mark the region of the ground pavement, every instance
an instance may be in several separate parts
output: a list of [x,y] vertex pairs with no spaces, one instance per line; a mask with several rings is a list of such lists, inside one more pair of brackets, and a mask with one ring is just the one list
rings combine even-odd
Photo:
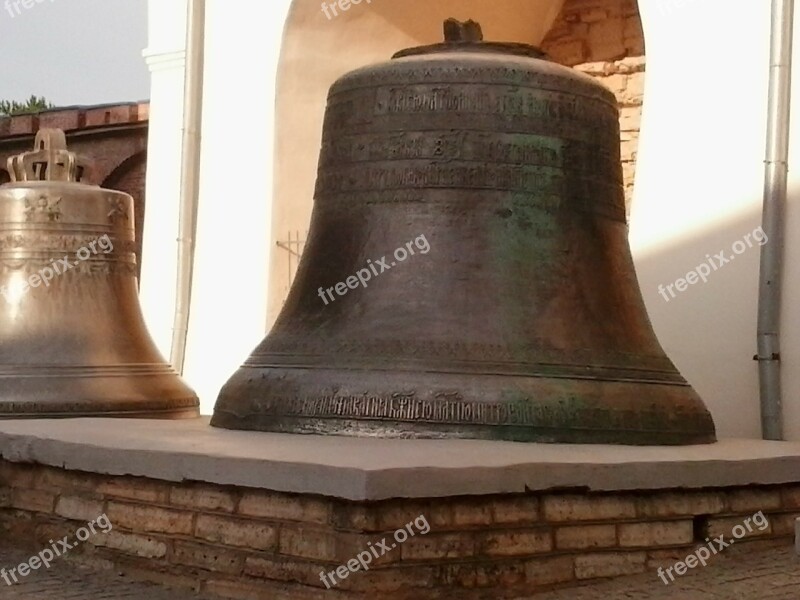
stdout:
[[[696,568],[669,585],[664,585],[654,571],[618,579],[534,595],[525,600],[776,600],[800,600],[800,559],[787,544],[779,547],[751,549],[743,547],[741,552],[730,551],[716,556],[705,568]],[[208,600],[208,596],[201,596],[190,592],[171,590],[158,585],[134,582],[111,571],[98,571],[76,566],[74,562],[60,561],[53,564],[49,570],[37,570],[21,580],[20,584],[9,587],[0,578],[0,599],[5,600]],[[9,568],[28,560],[30,551],[0,546],[0,568]],[[321,590],[320,597],[324,599],[325,595]]]

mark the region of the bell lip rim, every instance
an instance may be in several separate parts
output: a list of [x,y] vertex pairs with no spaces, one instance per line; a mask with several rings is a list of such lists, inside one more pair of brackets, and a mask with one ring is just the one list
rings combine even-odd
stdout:
[[452,53],[495,55],[526,58],[552,62],[547,54],[537,46],[520,42],[460,41],[462,42],[443,42],[407,48],[397,52],[392,56],[392,60],[410,57]]

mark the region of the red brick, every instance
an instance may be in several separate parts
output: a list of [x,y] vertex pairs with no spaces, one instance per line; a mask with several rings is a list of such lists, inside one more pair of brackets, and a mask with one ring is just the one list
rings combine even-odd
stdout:
[[[502,589],[524,585],[526,581],[526,566],[521,560],[512,563],[502,562],[493,562],[481,563],[471,562],[460,564],[448,565],[445,569],[444,581],[452,587],[463,588],[487,588]],[[421,587],[430,585],[430,578],[427,583],[423,581]]]
[[71,520],[91,522],[104,514],[104,503],[101,501],[83,498],[76,496],[60,496],[56,504],[55,513],[58,515]]
[[538,586],[550,585],[572,581],[575,577],[573,559],[570,557],[558,557],[554,558],[544,558],[531,560],[526,563],[526,579],[531,585]]
[[170,504],[181,507],[205,511],[233,512],[235,509],[236,499],[232,493],[212,486],[201,486],[182,487],[180,486],[173,487],[170,493]]
[[332,507],[330,501],[312,498],[265,492],[253,492],[242,495],[237,512],[243,515],[282,521],[294,521],[323,524],[327,524],[331,521]]
[[248,556],[245,562],[244,572],[246,575],[262,579],[290,582],[296,582],[312,586],[325,587],[319,575],[322,570],[331,570],[327,568],[323,569],[319,564],[309,562],[277,557]]
[[728,503],[730,511],[736,513],[755,513],[759,511],[763,511],[779,509],[781,505],[781,495],[778,489],[745,489],[731,492],[728,496]]
[[140,103],[137,107],[136,113],[138,121],[149,121],[149,111],[150,107],[149,103]]
[[[453,527],[455,516],[448,503],[414,500],[402,500],[383,504],[373,510],[377,511],[378,529],[385,532],[392,532],[404,528],[409,524],[413,524],[416,519],[424,517],[432,528],[439,531]],[[461,503],[462,511],[467,504]]]
[[612,524],[604,524],[602,525],[583,525],[564,527],[560,527],[555,531],[556,548],[564,550],[570,550],[612,547],[617,544],[617,536],[616,527]]
[[54,468],[41,468],[36,471],[32,480],[31,487],[44,490],[53,491],[60,493],[73,494],[78,493],[83,496],[95,495],[98,486],[102,480],[100,477],[92,474],[74,471],[70,471]]
[[13,136],[17,135],[34,134],[39,130],[39,122],[38,115],[15,115],[11,117],[8,135]]
[[151,536],[144,536],[136,534],[131,534],[112,530],[107,533],[94,536],[88,540],[92,545],[112,549],[127,554],[144,558],[162,558],[166,556],[167,552],[167,544],[163,541]]
[[299,585],[288,587],[284,584],[277,584],[267,581],[249,581],[217,579],[211,579],[205,583],[205,589],[216,596],[233,600],[320,600],[320,590],[311,590]]
[[85,123],[86,127],[119,124],[134,122],[137,120],[136,114],[137,110],[136,105],[118,105],[116,106],[110,106],[95,108],[86,110],[86,119]]
[[76,109],[70,110],[52,111],[44,112],[39,114],[39,128],[57,128],[66,131],[78,129],[83,127],[83,111]]
[[11,489],[11,496],[10,505],[15,508],[32,512],[49,513],[53,512],[56,496],[49,492],[39,490]]
[[207,515],[198,515],[196,529],[196,537],[212,542],[233,546],[247,547],[263,551],[273,551],[277,549],[277,530],[275,526],[252,521],[231,519],[223,517]]
[[579,555],[575,557],[575,573],[577,579],[589,579],[603,577],[611,577],[630,574],[641,573],[646,569],[646,552],[624,553],[616,552],[609,553]]
[[184,535],[191,535],[193,530],[192,523],[192,514],[188,512],[167,509],[151,506],[119,503],[112,501],[107,505],[107,515],[115,527],[119,527],[137,532],[157,532]]
[[544,528],[539,530],[513,530],[501,532],[496,532],[485,534],[479,538],[477,552],[483,554],[490,556],[523,556],[543,553],[551,551],[553,547],[552,533]]
[[[472,557],[475,553],[475,541],[470,536],[463,533],[455,533],[451,534],[432,534],[425,536],[412,538],[400,545],[393,539],[387,536],[386,541],[393,552],[398,552],[398,548],[403,561],[410,560],[421,560]],[[496,548],[494,541],[486,541],[492,549]]]
[[[742,540],[756,537],[769,536],[772,532],[772,524],[767,516],[767,526],[762,530],[758,528],[757,524],[753,521],[752,517],[727,517],[725,518],[714,518],[709,520],[708,525],[708,536],[713,538],[723,535],[727,538],[733,538],[734,534],[733,530],[736,529],[736,534],[740,534]],[[748,518],[751,532],[745,523]],[[761,522],[760,516],[756,518]]]
[[168,501],[170,488],[167,483],[137,478],[114,478],[100,482],[97,487],[97,493],[107,496],[124,499],[156,504],[166,504]]
[[725,509],[725,503],[723,494],[714,492],[685,492],[681,493],[654,494],[637,500],[637,512],[640,517],[649,518],[682,517],[690,517],[698,515],[708,515],[722,513]]
[[0,461],[0,481],[9,487],[20,488],[30,488],[35,487],[33,483],[36,478],[36,470],[31,466],[12,463],[5,461]]
[[[442,580],[446,585],[453,587],[456,582],[461,582],[470,577],[464,573],[465,569],[459,565],[446,565],[439,568],[417,565],[396,569],[372,569],[366,573],[359,570],[356,577],[349,577],[340,584],[340,588],[350,590],[368,592],[367,598],[378,598],[377,593],[407,592],[410,588],[423,588],[430,587],[434,581]],[[334,567],[327,567],[326,572],[332,571]],[[419,598],[425,597],[420,594]]]
[[634,502],[631,498],[619,496],[590,496],[568,495],[546,496],[543,500],[543,512],[545,520],[553,522],[614,520],[632,518],[636,516],[636,510]]
[[285,526],[279,530],[279,550],[282,555],[328,561],[334,561],[336,557],[336,536],[330,532],[301,527]]
[[682,545],[689,545],[694,541],[693,520],[680,520],[678,521],[650,522],[646,523],[630,523],[618,525],[620,547],[641,547],[652,548],[661,546]]
[[196,567],[214,572],[237,575],[242,572],[244,564],[244,555],[238,552],[209,545],[175,541],[174,548],[170,561],[177,564]]
[[768,519],[771,525],[773,535],[778,536],[794,536],[795,532],[795,521],[800,517],[800,513],[788,513],[790,514],[768,515]]
[[496,500],[492,502],[493,514],[493,522],[496,524],[519,524],[534,523],[539,520],[539,501],[537,497],[526,496],[526,497],[503,499]]

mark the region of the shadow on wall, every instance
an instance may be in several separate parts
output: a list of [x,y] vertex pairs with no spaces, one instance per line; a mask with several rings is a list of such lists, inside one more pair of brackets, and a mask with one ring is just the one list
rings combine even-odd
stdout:
[[770,243],[760,226],[761,213],[746,213],[737,218],[715,223],[713,228],[648,252],[640,251],[634,255],[640,285],[650,317],[662,346],[684,376],[704,399],[722,436],[760,438],[760,419],[758,385],[758,367],[753,358],[756,353],[757,305],[760,252],[763,243]]

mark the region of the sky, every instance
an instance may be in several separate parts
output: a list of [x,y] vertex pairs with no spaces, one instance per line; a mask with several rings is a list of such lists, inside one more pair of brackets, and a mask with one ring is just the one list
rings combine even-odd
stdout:
[[25,100],[32,95],[43,96],[57,106],[85,105],[132,102],[149,99],[149,74],[142,53],[147,44],[147,0],[0,0],[0,100]]

